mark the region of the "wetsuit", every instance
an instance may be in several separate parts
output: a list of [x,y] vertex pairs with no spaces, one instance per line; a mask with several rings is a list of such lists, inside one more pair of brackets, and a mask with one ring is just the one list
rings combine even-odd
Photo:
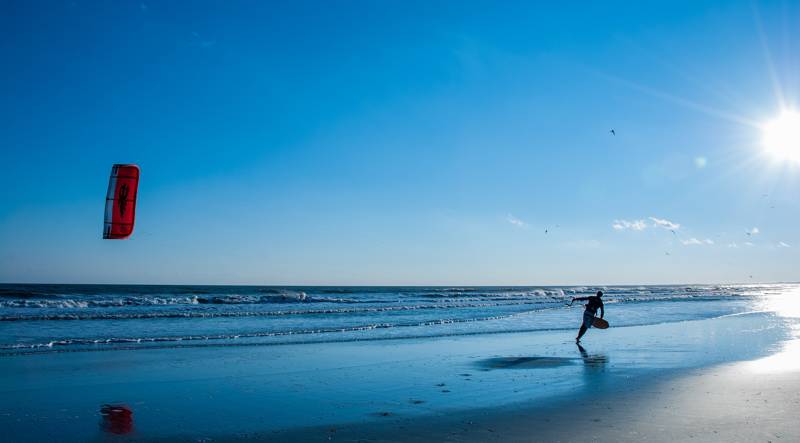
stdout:
[[583,324],[586,328],[590,328],[597,313],[597,310],[600,309],[601,313],[601,319],[604,315],[604,306],[602,301],[600,297],[596,296],[591,296],[587,297],[578,298],[575,300],[585,300],[589,302],[585,306],[585,310],[583,318]]

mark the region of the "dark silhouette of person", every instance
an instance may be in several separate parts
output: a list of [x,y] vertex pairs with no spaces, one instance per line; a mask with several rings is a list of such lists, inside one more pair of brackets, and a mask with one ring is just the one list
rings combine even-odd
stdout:
[[589,302],[585,306],[585,310],[583,316],[583,322],[581,326],[577,337],[576,338],[576,343],[580,342],[581,338],[592,325],[598,309],[600,309],[600,318],[603,318],[604,314],[604,306],[602,300],[603,292],[598,290],[595,296],[572,298],[571,304],[575,301],[585,301]]

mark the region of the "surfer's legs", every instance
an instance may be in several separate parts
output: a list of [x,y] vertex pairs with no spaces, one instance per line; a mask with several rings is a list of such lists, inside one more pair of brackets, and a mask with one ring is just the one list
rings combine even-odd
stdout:
[[579,332],[578,336],[576,338],[576,342],[580,341],[581,338],[592,325],[594,318],[594,314],[586,310],[583,315],[583,321],[581,326]]
[[576,342],[579,342],[581,338],[586,332],[588,329],[585,325],[581,325],[578,336],[576,338]]

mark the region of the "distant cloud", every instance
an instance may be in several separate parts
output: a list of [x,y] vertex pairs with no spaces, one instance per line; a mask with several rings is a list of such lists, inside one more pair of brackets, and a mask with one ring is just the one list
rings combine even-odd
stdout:
[[148,5],[144,3],[140,3],[140,8],[143,12],[147,12],[149,8],[148,9]]
[[750,242],[744,242],[744,245],[750,247],[754,246],[754,243]]
[[630,230],[641,231],[647,229],[648,227],[661,228],[666,230],[675,231],[679,229],[681,225],[672,221],[651,216],[647,218],[653,223],[649,225],[644,219],[640,219],[631,221],[622,219],[613,220],[612,228],[619,231],[626,230]]
[[792,247],[788,244],[782,241],[780,241],[777,246],[780,248],[789,248]]
[[701,240],[693,237],[687,240],[681,240],[682,245],[713,245],[714,243],[711,239],[707,239]]
[[648,218],[653,222],[653,227],[660,227],[664,229],[671,230],[677,230],[680,228],[680,224],[669,221],[670,220],[656,218],[652,216]]
[[629,230],[641,231],[647,228],[647,225],[644,220],[636,220],[632,221],[624,220],[615,220],[612,226],[613,229],[621,231],[631,229]]
[[738,244],[736,242],[732,242],[727,245],[727,247],[732,248],[739,248]]
[[509,213],[506,219],[510,224],[523,228],[528,226],[527,223],[516,217]]
[[758,227],[754,227],[749,231],[747,231],[747,234],[750,235],[757,235],[761,232],[760,231]]

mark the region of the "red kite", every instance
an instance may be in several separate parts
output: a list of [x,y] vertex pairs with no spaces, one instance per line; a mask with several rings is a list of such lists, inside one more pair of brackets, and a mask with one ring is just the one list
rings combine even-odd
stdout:
[[126,239],[132,234],[134,226],[136,201],[140,170],[138,166],[130,164],[114,164],[110,176],[105,208],[105,216],[103,234],[103,239]]

